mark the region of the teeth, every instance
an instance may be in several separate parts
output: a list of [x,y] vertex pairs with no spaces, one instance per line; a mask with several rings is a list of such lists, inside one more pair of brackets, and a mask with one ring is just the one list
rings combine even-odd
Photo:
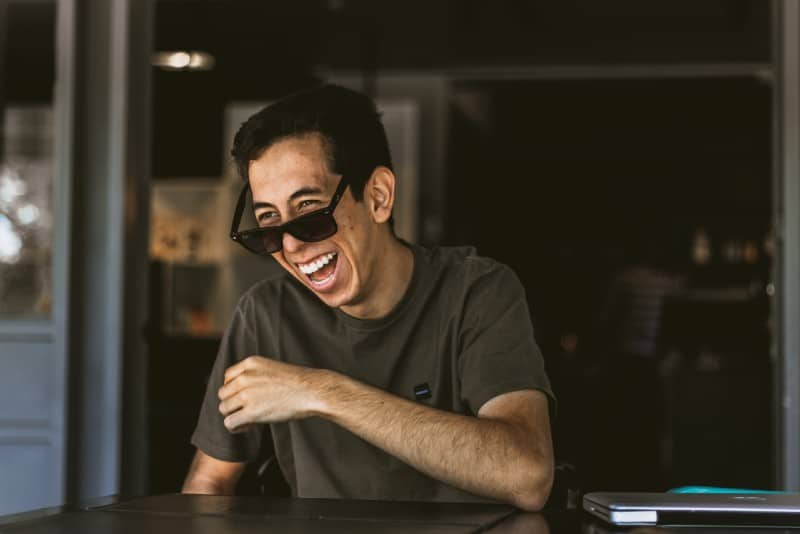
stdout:
[[309,275],[315,272],[331,261],[336,255],[336,253],[330,253],[325,255],[314,261],[310,262],[306,264],[298,264],[299,269],[305,274]]

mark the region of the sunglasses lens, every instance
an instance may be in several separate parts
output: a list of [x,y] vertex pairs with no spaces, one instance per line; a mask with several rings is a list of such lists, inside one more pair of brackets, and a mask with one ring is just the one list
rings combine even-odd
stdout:
[[284,230],[301,241],[310,242],[320,241],[334,235],[337,230],[336,221],[330,213],[318,213],[296,219],[281,227],[270,227],[258,228],[238,233],[238,241],[248,250],[257,254],[268,255],[281,250],[283,242],[283,234]]
[[282,241],[282,232],[276,228],[260,228],[240,233],[240,242],[249,250],[258,254],[271,254],[281,249]]
[[335,234],[337,230],[337,226],[334,217],[328,213],[320,213],[301,218],[289,223],[286,228],[293,236],[302,241],[309,242],[321,241]]

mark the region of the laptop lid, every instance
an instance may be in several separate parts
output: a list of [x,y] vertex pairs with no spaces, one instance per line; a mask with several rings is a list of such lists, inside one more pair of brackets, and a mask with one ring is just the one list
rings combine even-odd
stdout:
[[615,525],[713,525],[736,526],[800,526],[800,494],[687,494],[665,493],[613,493],[598,492],[585,494],[583,501],[583,508],[591,514]]

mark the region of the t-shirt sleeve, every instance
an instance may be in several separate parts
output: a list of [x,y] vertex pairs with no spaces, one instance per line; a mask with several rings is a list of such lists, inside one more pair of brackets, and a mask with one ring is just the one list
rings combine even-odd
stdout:
[[252,461],[257,458],[264,429],[263,425],[254,425],[248,431],[234,434],[228,431],[223,422],[224,418],[219,410],[218,390],[224,384],[224,374],[227,368],[251,355],[257,354],[256,338],[252,328],[248,323],[242,300],[234,312],[233,318],[224,335],[213,367],[208,382],[197,425],[191,439],[191,443],[208,455],[221,460],[236,462]]
[[459,360],[462,400],[475,415],[488,400],[502,394],[527,389],[540,390],[547,396],[551,418],[555,416],[556,402],[544,366],[542,354],[535,340],[524,290],[516,274],[510,268],[496,263],[493,268],[483,273],[471,282],[465,292],[463,324]]

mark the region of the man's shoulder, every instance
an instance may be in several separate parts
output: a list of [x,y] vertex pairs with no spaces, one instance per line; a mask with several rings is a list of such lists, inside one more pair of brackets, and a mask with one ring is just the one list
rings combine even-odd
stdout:
[[438,270],[447,276],[464,284],[469,285],[476,282],[511,276],[515,277],[512,269],[504,263],[490,257],[479,255],[475,247],[468,246],[452,247],[440,246],[426,249],[428,261]]
[[519,298],[524,292],[518,277],[509,266],[491,257],[480,255],[474,247],[432,247],[425,250],[425,259],[430,265],[430,286],[438,298],[454,311],[469,306],[480,305],[488,300],[506,301]]

